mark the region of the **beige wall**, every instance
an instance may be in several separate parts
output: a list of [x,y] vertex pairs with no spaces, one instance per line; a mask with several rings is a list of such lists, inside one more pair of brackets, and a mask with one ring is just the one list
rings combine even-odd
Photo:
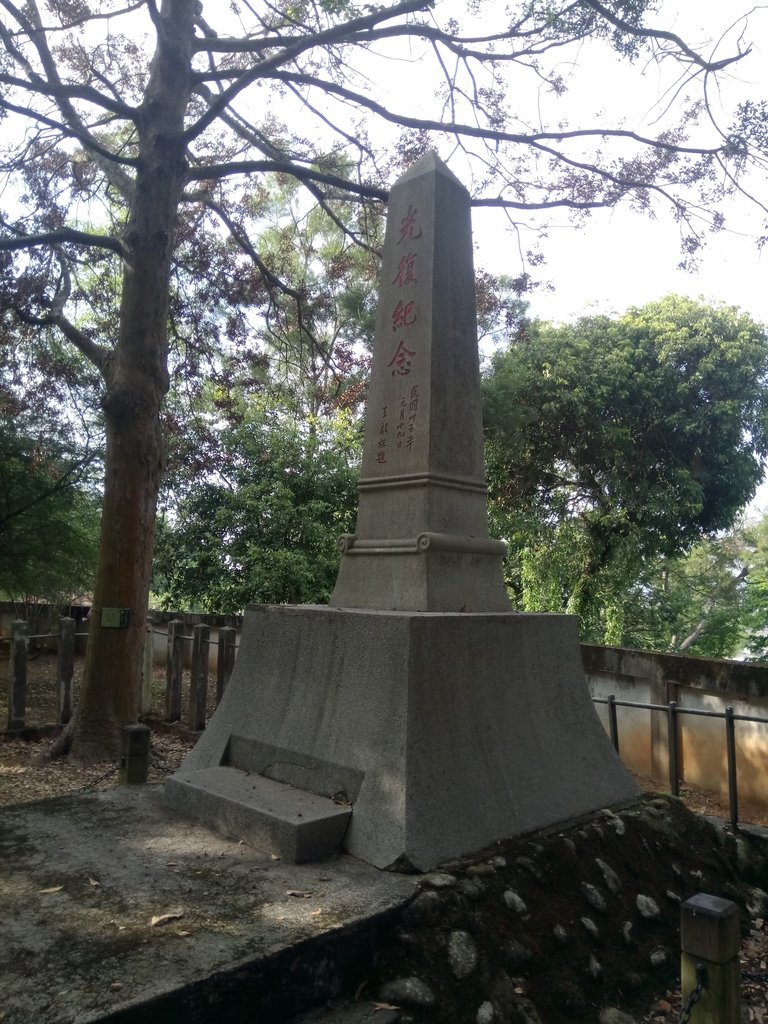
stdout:
[[[680,707],[722,713],[729,704],[737,714],[768,718],[768,666],[740,662],[650,653],[622,649],[582,645],[582,656],[587,682],[593,697],[605,698],[612,694],[619,700],[666,705],[672,699]],[[684,783],[726,796],[728,791],[724,720],[680,714],[681,774]],[[620,754],[625,764],[632,769],[666,784],[669,778],[667,716],[665,712],[618,708]],[[739,800],[742,804],[753,803],[768,806],[768,725],[737,721],[735,725]],[[607,730],[607,709],[605,705],[595,706]]]

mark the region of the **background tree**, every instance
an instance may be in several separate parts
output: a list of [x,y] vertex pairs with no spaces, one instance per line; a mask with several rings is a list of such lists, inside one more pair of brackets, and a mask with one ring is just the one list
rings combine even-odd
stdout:
[[93,585],[98,544],[99,500],[96,484],[100,469],[100,432],[97,414],[93,413],[94,398],[93,379],[82,359],[54,338],[36,338],[29,347],[15,347],[0,335],[0,591],[6,599],[24,603],[28,598],[66,604],[76,595],[89,594]]
[[745,524],[743,531],[744,550],[742,560],[747,569],[742,619],[743,629],[743,643],[751,659],[763,662],[768,661],[768,514],[764,514],[759,520]]
[[342,407],[360,413],[365,395],[375,326],[379,251],[382,243],[383,220],[376,211],[367,211],[366,246],[357,245],[340,223],[352,223],[356,214],[352,203],[334,204],[334,221],[318,203],[308,205],[296,180],[282,175],[269,197],[268,219],[258,237],[258,252],[268,272],[281,280],[285,287],[275,293],[254,333],[267,357],[272,399],[293,413],[297,421],[312,421]]
[[[221,282],[221,301],[206,306],[205,323],[260,276],[263,289],[288,293],[254,248],[251,202],[254,176],[276,171],[296,178],[333,218],[331,198],[356,197],[361,211],[343,228],[362,242],[368,204],[386,201],[385,181],[431,145],[462,158],[460,170],[477,169],[474,203],[519,211],[560,208],[579,212],[625,200],[640,206],[667,205],[683,226],[685,251],[694,250],[699,236],[694,215],[710,207],[717,227],[717,205],[752,159],[760,161],[765,113],[759,105],[732,111],[731,124],[715,125],[706,102],[708,80],[745,55],[738,49],[726,59],[706,60],[674,35],[643,23],[653,3],[521,3],[498,13],[499,25],[469,22],[465,32],[422,0],[410,0],[375,9],[333,4],[194,3],[190,0],[141,0],[123,7],[117,1],[2,0],[0,110],[5,119],[0,168],[6,177],[6,210],[2,219],[0,312],[25,326],[30,339],[43,327],[52,327],[96,367],[100,380],[106,439],[101,543],[92,624],[80,705],[65,740],[82,760],[116,754],[120,725],[135,718],[156,506],[165,457],[162,411],[169,384],[169,325],[178,312],[172,300],[174,275],[183,258],[204,267],[206,249],[232,246],[235,289]],[[541,85],[557,96],[567,86],[561,71],[567,46],[583,47],[588,39],[613,48],[626,58],[676,59],[684,77],[653,134],[646,136],[606,123],[566,128],[554,105],[545,115]],[[413,109],[413,96],[433,97],[423,86],[394,90],[390,62],[404,44],[423,47],[425,60],[413,62],[438,90],[424,114]],[[118,286],[103,299],[114,306],[111,316],[87,306],[82,279],[105,269]],[[517,101],[530,81],[539,103],[533,122],[506,103],[507,86]],[[132,610],[128,630],[103,629],[100,609],[115,606]],[[387,69],[379,95],[367,89],[376,62]],[[381,131],[381,157],[370,143],[369,132]],[[197,324],[181,330],[192,343]],[[704,102],[687,102],[697,88]]]
[[615,617],[621,628],[620,646],[716,658],[732,658],[743,650],[747,629],[746,606],[750,568],[742,526],[738,524],[731,531],[697,542],[687,554],[673,558],[661,557],[643,566],[639,577],[621,594],[611,595],[616,607]]
[[695,541],[729,527],[757,489],[768,448],[768,339],[763,329],[738,310],[670,296],[619,317],[584,318],[569,326],[532,325],[525,338],[495,356],[484,384],[492,508],[497,528],[511,543],[510,582],[522,607],[571,611],[581,615],[586,637],[614,643],[620,626],[608,620],[617,603],[606,599],[632,584],[646,564],[660,556],[672,557],[686,551]]
[[239,426],[226,429],[221,438],[224,455],[219,473],[185,496],[175,509],[173,519],[161,519],[154,568],[154,589],[162,607],[195,608],[222,613],[241,612],[249,602],[326,603],[333,588],[338,568],[337,537],[351,531],[356,511],[357,458],[359,454],[359,433],[344,414],[329,422],[298,424],[288,412],[276,413],[253,406]]
[[99,501],[88,484],[89,454],[79,454],[52,440],[23,433],[18,424],[5,421],[0,430],[0,594],[17,603],[24,603],[31,598],[58,603],[89,592],[94,578],[98,545]]

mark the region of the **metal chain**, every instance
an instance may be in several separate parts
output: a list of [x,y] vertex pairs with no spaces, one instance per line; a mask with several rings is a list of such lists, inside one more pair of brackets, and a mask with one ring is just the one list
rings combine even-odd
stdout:
[[700,1001],[706,983],[707,975],[706,967],[702,964],[696,964],[696,971],[697,983],[689,995],[687,1003],[681,1010],[679,1015],[677,1024],[689,1024],[693,1008]]
[[118,771],[118,765],[112,765],[106,772],[78,789],[73,791],[70,795],[80,795],[94,788]]
[[742,970],[740,973],[743,980],[764,982],[768,981],[768,971],[762,971]]

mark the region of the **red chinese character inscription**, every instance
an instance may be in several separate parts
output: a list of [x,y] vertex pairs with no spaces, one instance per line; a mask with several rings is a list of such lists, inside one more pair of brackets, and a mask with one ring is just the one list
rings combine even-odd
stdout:
[[417,219],[418,213],[417,209],[409,204],[406,216],[402,218],[400,228],[400,236],[397,243],[400,244],[406,239],[413,240],[418,239],[423,234]]
[[392,313],[393,332],[400,328],[411,327],[416,321],[416,316],[414,310],[415,301],[405,303],[399,301]]
[[392,367],[392,376],[396,374],[402,376],[408,375],[411,370],[411,365],[415,352],[406,349],[402,341],[398,345],[394,355],[387,367]]
[[391,284],[396,284],[401,287],[409,283],[416,283],[416,279],[414,271],[416,257],[416,253],[409,253],[402,257],[400,261],[398,271]]

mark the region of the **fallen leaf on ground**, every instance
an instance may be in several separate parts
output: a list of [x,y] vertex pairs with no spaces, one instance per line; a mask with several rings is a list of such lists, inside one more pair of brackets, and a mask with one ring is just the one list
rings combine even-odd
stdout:
[[151,917],[150,924],[151,927],[157,927],[162,926],[172,921],[182,918],[184,915],[183,911],[177,911]]

